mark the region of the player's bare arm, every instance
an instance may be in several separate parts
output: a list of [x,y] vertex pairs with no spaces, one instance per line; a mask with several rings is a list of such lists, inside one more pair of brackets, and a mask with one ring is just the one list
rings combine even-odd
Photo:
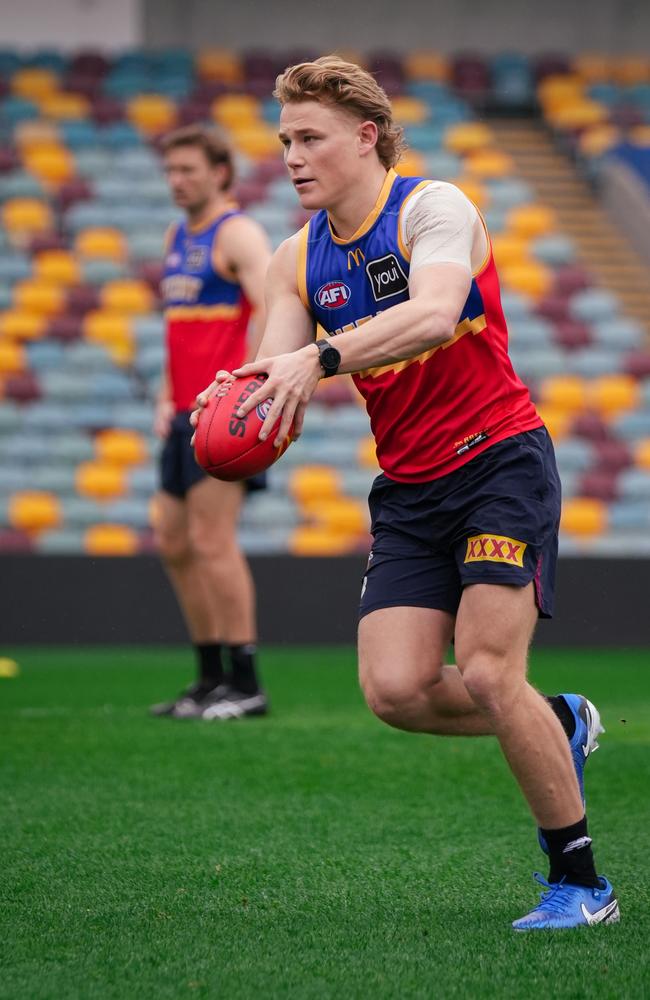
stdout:
[[264,230],[255,220],[243,215],[236,215],[224,222],[215,249],[215,262],[220,270],[228,277],[240,284],[252,308],[252,315],[249,323],[247,355],[250,360],[256,356],[265,325],[265,281],[272,254],[268,238]]
[[[393,307],[371,319],[361,327],[336,335],[336,346],[341,355],[340,373],[351,373],[415,357],[434,347],[451,341],[471,284],[470,270],[457,264],[436,264],[419,268],[410,276],[409,287],[410,299]],[[269,378],[263,389],[251,396],[242,407],[243,416],[266,397],[273,396],[274,403],[260,432],[260,438],[264,439],[282,412],[278,438],[278,445],[288,433],[294,413],[300,412],[302,425],[304,410],[322,374],[317,348],[310,344],[296,349],[292,355],[267,356],[266,349],[272,341],[265,334],[256,364],[244,366],[234,373],[239,376],[262,370],[268,372]],[[293,277],[294,295],[299,297]]]

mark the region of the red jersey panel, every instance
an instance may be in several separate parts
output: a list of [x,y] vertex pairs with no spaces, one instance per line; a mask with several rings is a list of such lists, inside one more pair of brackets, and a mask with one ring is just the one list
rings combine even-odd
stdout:
[[240,366],[245,360],[247,345],[247,329],[252,309],[240,285],[221,276],[213,267],[213,249],[220,225],[239,212],[231,209],[198,232],[191,232],[185,223],[180,224],[172,235],[165,261],[165,272],[161,285],[165,308],[168,374],[172,401],[177,412],[194,408],[196,395],[210,383],[218,369],[231,370]]
[[[405,482],[425,482],[453,471],[495,442],[542,425],[527,389],[515,373],[507,353],[507,328],[501,305],[498,278],[490,246],[486,262],[473,280],[452,341],[412,359],[352,375],[366,402],[381,469],[392,479]],[[299,286],[304,301],[316,319],[331,336],[361,326],[379,312],[408,299],[409,256],[399,236],[399,216],[403,203],[423,182],[421,178],[402,178],[390,170],[375,209],[351,241],[342,241],[332,233],[326,212],[318,212],[305,227],[300,257]]]

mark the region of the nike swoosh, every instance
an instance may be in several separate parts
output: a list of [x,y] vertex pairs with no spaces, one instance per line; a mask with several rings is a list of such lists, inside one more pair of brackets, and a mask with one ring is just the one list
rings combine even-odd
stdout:
[[581,903],[581,912],[587,923],[587,924],[592,925],[600,923],[616,910],[617,906],[617,900],[614,900],[602,908],[592,913],[589,912],[583,903]]

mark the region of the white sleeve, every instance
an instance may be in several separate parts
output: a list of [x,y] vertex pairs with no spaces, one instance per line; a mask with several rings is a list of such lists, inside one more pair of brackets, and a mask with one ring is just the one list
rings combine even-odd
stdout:
[[424,265],[439,263],[456,263],[472,271],[472,250],[474,238],[474,227],[479,215],[475,207],[459,188],[445,182],[433,182],[415,195],[406,205],[401,221],[402,238],[411,255],[411,271]]

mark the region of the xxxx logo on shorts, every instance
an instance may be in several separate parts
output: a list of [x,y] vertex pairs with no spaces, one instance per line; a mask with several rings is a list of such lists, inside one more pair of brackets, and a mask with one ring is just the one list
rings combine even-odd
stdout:
[[523,557],[528,544],[505,536],[486,534],[482,534],[467,538],[467,548],[464,563],[485,561],[503,563],[523,568]]

